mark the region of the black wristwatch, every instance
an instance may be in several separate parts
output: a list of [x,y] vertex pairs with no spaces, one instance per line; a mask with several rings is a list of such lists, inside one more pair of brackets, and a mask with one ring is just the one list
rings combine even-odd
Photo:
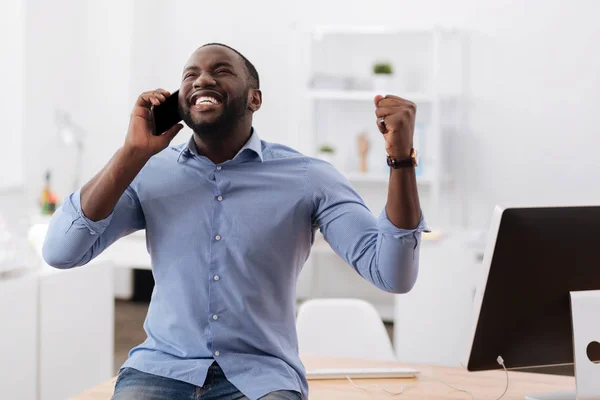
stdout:
[[410,167],[414,167],[418,166],[416,151],[413,147],[411,150],[410,157],[406,159],[398,160],[393,158],[388,155],[387,158],[387,165],[394,169]]

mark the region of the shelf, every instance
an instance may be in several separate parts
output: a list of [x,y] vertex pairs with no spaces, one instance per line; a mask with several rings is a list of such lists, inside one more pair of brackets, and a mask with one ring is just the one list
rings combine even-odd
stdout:
[[[381,93],[373,91],[340,90],[314,89],[309,89],[307,93],[308,97],[313,99],[334,100],[365,101],[373,102],[374,97],[378,94],[384,95],[389,93]],[[434,101],[434,97],[426,93],[403,93],[401,97],[414,102],[430,102]]]
[[401,35],[430,35],[437,31],[445,33],[453,33],[457,30],[450,28],[446,28],[434,26],[417,26],[411,27],[405,26],[401,27],[395,26],[365,26],[343,25],[327,25],[316,27],[313,32],[314,36],[317,40],[321,39],[324,35]]

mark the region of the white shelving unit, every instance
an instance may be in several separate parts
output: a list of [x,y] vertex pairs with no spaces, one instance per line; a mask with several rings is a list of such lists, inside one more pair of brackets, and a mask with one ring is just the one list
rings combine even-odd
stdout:
[[[376,127],[373,100],[376,94],[394,94],[417,103],[417,124],[415,134],[415,145],[420,156],[420,167],[417,171],[422,202],[428,213],[429,219],[440,220],[442,193],[455,179],[448,167],[449,161],[443,150],[446,130],[460,131],[462,95],[465,77],[462,61],[464,41],[460,31],[438,27],[343,26],[318,26],[311,30],[308,48],[308,59],[305,63],[308,67],[307,85],[303,90],[308,112],[305,129],[310,132],[309,154],[318,157],[318,147],[326,143],[336,148],[338,161],[336,166],[363,195],[373,198],[378,189],[383,197],[387,189],[389,171],[385,165],[385,153],[383,140]],[[385,93],[375,91],[372,85],[371,70],[373,63],[383,60],[392,64],[395,79]],[[368,131],[370,142],[370,169],[366,174],[358,171],[358,156],[354,142],[357,134]],[[374,201],[372,205],[379,208],[380,202]],[[452,118],[449,122],[446,117],[449,112]]]
[[[460,131],[465,73],[463,67],[463,36],[457,31],[435,27],[343,26],[320,26],[304,32],[296,48],[301,49],[295,63],[296,72],[305,84],[298,92],[300,109],[299,134],[302,139],[305,153],[319,158],[318,148],[325,144],[336,148],[336,159],[333,163],[361,195],[376,217],[386,203],[390,169],[385,164],[385,147],[383,138],[376,126],[374,98],[377,94],[393,94],[415,102],[417,106],[415,146],[421,157],[417,177],[421,202],[430,227],[445,226],[438,222],[441,215],[451,215],[456,219],[461,210],[442,210],[442,205],[446,206],[446,193],[452,191],[457,179],[452,170],[445,146],[448,133]],[[301,298],[320,297],[357,297],[372,302],[385,320],[394,320],[394,295],[380,291],[354,274],[333,252],[321,236],[312,248],[312,256],[303,273],[298,291]],[[377,61],[391,62],[394,72],[394,83],[382,93],[374,90],[371,74],[372,66]],[[370,145],[368,173],[359,172],[356,139],[361,132],[368,134]],[[422,236],[431,244],[428,251],[437,248],[434,243],[444,231]],[[447,61],[456,58],[458,63]]]

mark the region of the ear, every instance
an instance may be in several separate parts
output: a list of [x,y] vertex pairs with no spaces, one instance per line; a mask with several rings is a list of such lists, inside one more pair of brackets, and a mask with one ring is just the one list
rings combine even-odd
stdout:
[[255,112],[259,110],[262,104],[262,94],[260,90],[258,89],[250,89],[248,95],[248,108],[253,112]]

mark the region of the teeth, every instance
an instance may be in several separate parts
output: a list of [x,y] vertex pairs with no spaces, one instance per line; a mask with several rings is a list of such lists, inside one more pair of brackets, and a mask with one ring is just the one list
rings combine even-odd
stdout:
[[195,105],[204,104],[216,104],[219,102],[213,97],[205,96],[201,96],[197,98],[195,102]]

